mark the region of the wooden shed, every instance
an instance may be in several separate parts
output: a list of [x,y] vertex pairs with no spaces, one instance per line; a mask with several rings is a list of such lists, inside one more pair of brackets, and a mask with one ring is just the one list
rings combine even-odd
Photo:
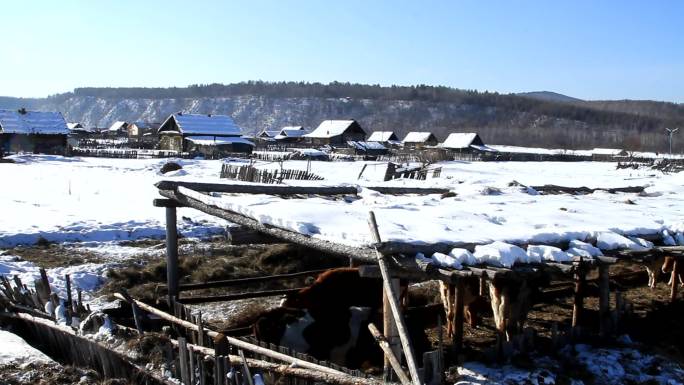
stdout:
[[377,142],[386,144],[387,143],[395,143],[400,141],[397,135],[392,131],[374,131],[367,139],[368,142]]
[[68,126],[61,113],[55,112],[27,111],[23,108],[18,110],[0,110],[0,156],[9,153],[24,152],[65,155],[67,147],[67,136],[69,132]]
[[440,146],[441,147],[451,151],[462,153],[484,151],[488,150],[483,142],[477,133],[451,133],[447,138]]
[[365,141],[366,133],[356,120],[325,120],[311,133],[303,135],[312,145],[333,145],[344,146],[349,141]]
[[232,153],[251,153],[255,144],[243,137],[241,128],[237,126],[231,117],[224,115],[210,115],[175,113],[168,117],[159,127],[158,132],[160,138],[159,147],[163,150],[171,150],[194,153],[214,157]]
[[430,132],[409,132],[406,136],[402,142],[405,147],[410,148],[422,148],[428,146],[434,146],[438,144],[437,138]]

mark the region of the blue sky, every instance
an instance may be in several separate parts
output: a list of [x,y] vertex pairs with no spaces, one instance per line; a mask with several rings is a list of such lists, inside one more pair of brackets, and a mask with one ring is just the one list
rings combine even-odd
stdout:
[[406,1],[354,0],[284,1],[63,1],[3,1],[0,34],[4,41],[0,56],[0,96],[44,96],[84,86],[180,86],[197,83],[229,83],[247,80],[342,81],[388,85],[430,84],[507,93],[540,90],[550,90],[585,99],[649,99],[684,102],[684,1]]

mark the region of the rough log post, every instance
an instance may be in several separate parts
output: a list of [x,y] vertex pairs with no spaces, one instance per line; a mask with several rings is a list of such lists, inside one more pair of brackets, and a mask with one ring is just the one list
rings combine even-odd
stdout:
[[604,337],[608,336],[610,332],[610,300],[609,265],[602,263],[600,263],[598,267],[599,277],[599,307],[600,329],[600,335]]
[[584,304],[584,288],[586,275],[582,261],[580,261],[574,276],[575,281],[573,309],[572,322],[573,336],[576,336],[580,329],[580,323],[583,316]]
[[464,319],[464,283],[462,279],[459,279],[456,285],[454,305],[455,309],[453,323],[454,327],[453,342],[453,348],[456,353],[460,353],[463,349]]
[[73,309],[71,286],[70,275],[66,273],[65,277],[66,287],[66,297],[67,295],[65,306],[66,304],[66,319],[67,325],[71,325],[72,323],[72,315],[74,314]]
[[[399,360],[401,359],[401,342],[396,324],[392,315],[391,307],[387,293],[383,289],[383,328],[384,336],[388,342],[390,349]],[[386,356],[384,360],[384,380],[388,382],[393,380],[392,371],[392,366],[389,358]],[[392,279],[391,283],[392,288],[396,293],[399,289],[399,279]]]
[[169,307],[173,302],[173,297],[178,297],[179,292],[178,273],[178,246],[176,217],[176,207],[166,207],[166,236],[167,268],[167,278],[168,300]]
[[674,261],[671,276],[671,283],[670,300],[673,304],[675,301],[677,296],[677,292],[679,284],[679,266],[678,259],[674,259]]
[[179,336],[178,340],[179,346],[178,345],[179,352],[179,356],[178,354],[179,359],[181,376],[182,383],[186,385],[192,385],[190,381],[190,374],[188,362],[189,357],[188,356],[188,351],[185,338]]
[[[416,362],[406,326],[401,313],[396,293],[393,288],[391,283],[391,279],[385,256],[376,249],[377,257],[377,261],[383,277],[383,282],[384,290],[387,294],[391,310],[398,330],[407,364],[414,385],[421,385]],[[372,210],[369,214],[369,223],[373,239],[376,244],[380,244],[381,240],[375,216]]]
[[368,327],[371,333],[385,354],[386,358],[397,375],[400,381],[403,385],[407,385],[411,384],[411,381],[402,368],[400,363],[395,353],[386,339],[379,331],[373,323],[369,323]]

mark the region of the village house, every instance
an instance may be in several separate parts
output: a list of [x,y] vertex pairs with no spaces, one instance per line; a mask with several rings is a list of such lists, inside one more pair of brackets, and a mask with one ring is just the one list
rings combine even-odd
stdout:
[[454,152],[465,153],[470,153],[485,150],[486,148],[484,143],[477,133],[451,133],[447,138],[440,146],[441,147]]
[[139,122],[134,122],[128,125],[127,130],[129,139],[141,140],[145,137],[156,136],[157,131],[161,124],[152,122],[145,122],[137,121]]
[[86,128],[83,124],[75,122],[67,123],[67,127],[69,131],[69,137],[78,137],[80,138],[87,137],[94,134],[96,132],[92,129]]
[[304,140],[303,136],[309,133],[305,130],[303,126],[287,126],[282,128],[278,134],[274,138],[277,142],[290,143],[302,142]]
[[0,156],[9,153],[27,152],[32,153],[56,154],[65,155],[67,147],[67,137],[69,130],[61,112],[49,112],[27,111],[23,108],[18,110],[0,110]]
[[406,136],[402,142],[405,148],[422,148],[428,146],[434,146],[438,144],[437,138],[430,132],[409,132]]
[[231,117],[224,115],[185,114],[180,112],[171,115],[162,123],[158,130],[160,139],[159,146],[161,150],[167,150],[187,152],[210,157],[218,157],[232,153],[251,153],[255,144],[243,137],[241,128],[237,126]]
[[356,120],[324,120],[313,132],[303,135],[312,145],[331,145],[344,146],[349,141],[365,141],[366,133]]
[[103,133],[109,137],[124,137],[128,136],[128,129],[129,123],[124,121],[116,121]]
[[280,130],[269,130],[263,129],[258,135],[257,133],[256,139],[264,140],[269,141],[274,141],[275,136],[277,136],[280,132]]
[[365,156],[374,157],[380,155],[384,155],[388,154],[389,150],[382,143],[375,141],[350,141],[346,144],[352,149],[354,155],[361,155]]
[[397,135],[392,131],[374,131],[367,139],[368,142],[377,142],[385,144],[390,143],[396,143],[400,142]]

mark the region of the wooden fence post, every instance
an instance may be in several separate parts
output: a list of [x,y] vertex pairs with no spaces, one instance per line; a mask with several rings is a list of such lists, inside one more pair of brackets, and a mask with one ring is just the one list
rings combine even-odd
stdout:
[[574,296],[572,323],[572,330],[573,338],[579,334],[581,329],[580,323],[583,316],[584,304],[584,297],[585,273],[584,266],[581,259],[575,271],[574,277],[575,281]]
[[600,263],[598,267],[599,277],[599,307],[600,329],[600,335],[604,337],[608,336],[610,332],[610,293],[609,270],[609,265],[605,263]]
[[[387,294],[388,300],[401,341],[408,368],[414,385],[421,385],[416,362],[406,326],[401,313],[400,307],[396,293],[392,286],[389,270],[385,256],[376,249],[376,253],[379,267],[382,275],[384,290]],[[372,210],[369,214],[369,223],[373,240],[375,244],[380,244],[381,240],[375,216]]]
[[671,303],[675,302],[677,296],[677,292],[679,284],[679,265],[677,257],[676,259],[675,257],[672,269],[671,278],[671,284],[670,299]]
[[176,222],[177,218],[176,213],[176,207],[166,207],[166,231],[167,273],[168,302],[170,307],[173,303],[171,298],[178,297],[179,292],[178,287],[178,250],[177,227]]
[[463,348],[464,320],[464,284],[463,279],[458,279],[456,284],[454,305],[455,307],[453,325],[454,325],[453,348],[456,353],[461,353]]

